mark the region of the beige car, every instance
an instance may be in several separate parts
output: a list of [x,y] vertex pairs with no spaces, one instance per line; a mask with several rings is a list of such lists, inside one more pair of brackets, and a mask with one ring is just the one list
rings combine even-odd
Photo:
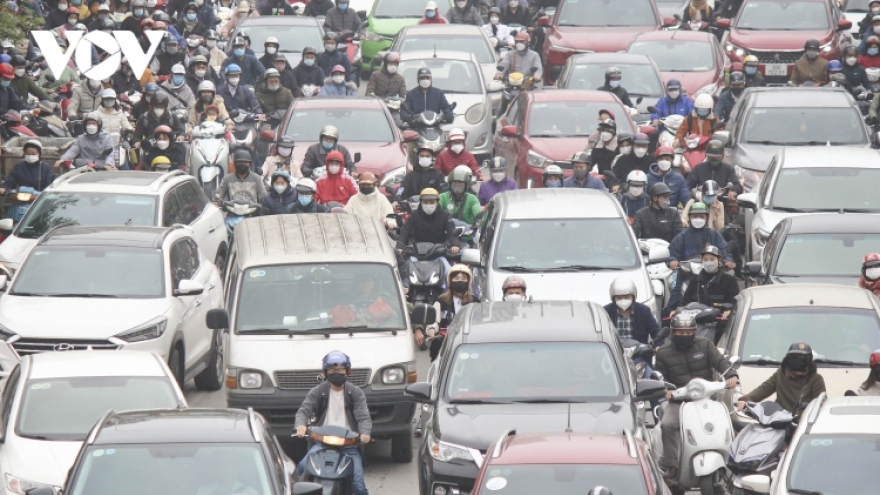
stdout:
[[741,292],[736,301],[729,326],[719,342],[719,349],[726,355],[740,356],[744,362],[739,370],[740,386],[727,394],[726,400],[731,406],[734,397],[751,391],[771,376],[779,367],[790,345],[802,341],[811,345],[819,372],[824,378],[828,394],[832,397],[843,396],[846,390],[855,388],[867,378],[869,370],[868,361],[871,351],[880,347],[880,302],[866,290],[854,287],[819,284],[784,284],[750,288]]

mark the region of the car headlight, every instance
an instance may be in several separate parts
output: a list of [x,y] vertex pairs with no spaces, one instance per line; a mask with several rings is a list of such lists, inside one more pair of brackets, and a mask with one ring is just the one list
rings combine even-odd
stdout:
[[832,52],[833,50],[833,39],[826,44],[821,46],[820,49],[822,53],[827,54]]
[[451,462],[455,461],[472,462],[476,463],[469,450],[465,447],[441,441],[436,438],[432,431],[428,438],[429,450],[430,454],[435,460],[443,462]]
[[758,187],[761,177],[757,172],[746,169],[738,165],[735,165],[736,176],[742,179],[744,192],[749,192]]
[[159,317],[143,325],[116,335],[115,337],[129,343],[133,343],[156,339],[162,336],[167,326],[167,319],[163,317]]
[[705,388],[701,382],[691,381],[687,386],[686,390],[688,398],[692,400],[698,400],[703,398],[705,393]]
[[485,104],[481,102],[474,105],[469,108],[465,114],[465,118],[468,123],[473,124],[477,124],[482,120],[485,113]]
[[385,174],[380,182],[380,186],[384,187],[398,183],[402,182],[403,178],[406,173],[406,167],[399,167],[392,170]]
[[40,488],[49,488],[55,490],[54,485],[33,482],[22,479],[8,473],[5,474],[6,482],[6,489],[8,493],[13,493],[21,495],[25,495],[30,490]]
[[529,150],[527,154],[527,161],[528,165],[534,167],[539,168],[543,168],[553,163],[553,161],[533,151]]
[[703,87],[693,94],[693,99],[695,99],[702,94],[707,94],[711,96],[715,94],[718,88],[717,83],[713,83]]
[[382,373],[382,383],[388,385],[397,384],[401,384],[405,382],[406,377],[406,373],[404,369],[400,367],[393,367],[385,369]]
[[243,371],[239,373],[238,380],[238,388],[245,389],[257,389],[262,388],[263,382],[263,377],[262,373],[255,371]]
[[375,33],[371,31],[367,30],[366,33],[365,37],[367,41],[376,42],[381,42],[387,39],[385,36]]
[[737,46],[729,42],[726,42],[724,47],[727,52],[735,55],[740,58],[743,58],[749,54],[748,50]]
[[763,230],[759,228],[755,228],[753,232],[754,238],[758,246],[763,248],[766,243],[769,239],[770,233]]

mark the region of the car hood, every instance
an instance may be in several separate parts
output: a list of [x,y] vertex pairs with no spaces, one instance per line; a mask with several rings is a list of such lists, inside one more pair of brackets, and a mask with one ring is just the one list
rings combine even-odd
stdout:
[[840,285],[852,287],[857,285],[859,277],[835,276],[770,276],[771,280],[775,284],[827,284]]
[[82,442],[35,440],[16,436],[12,442],[5,445],[3,449],[6,458],[8,469],[7,473],[28,481],[49,484],[56,486],[63,486],[66,480],[68,472],[73,464],[82,446]]
[[[661,72],[664,83],[668,83],[671,79],[675,79],[681,82],[683,89],[687,90],[688,94],[692,95],[704,87],[716,82],[718,78],[718,71],[712,70],[713,71],[693,72]],[[714,95],[714,91],[710,94]]]
[[[485,101],[484,95],[480,94],[446,94],[446,97],[450,104],[455,103],[457,104],[454,112],[456,116],[456,120],[464,118],[465,114],[471,106]],[[444,128],[450,126],[444,125]]]
[[388,37],[390,41],[399,31],[406,27],[415,25],[419,22],[421,18],[383,18],[371,17],[369,30],[377,34]]
[[[372,172],[381,180],[385,173],[405,165],[405,155],[398,142],[387,142],[383,143],[369,142],[345,141],[344,146],[350,151],[353,160],[355,153],[360,152],[362,161],[356,165],[358,173]],[[301,145],[298,143],[294,150],[294,158],[301,163],[308,149],[315,142],[308,142]]]
[[584,27],[554,26],[554,30],[550,36],[554,45],[569,47],[580,52],[612,52],[625,51],[634,37],[643,32],[658,30],[656,27],[641,26],[621,27]]
[[0,262],[12,269],[17,270],[31,248],[37,243],[38,239],[25,238],[14,235],[10,235],[7,239],[0,243]]
[[[651,297],[646,304],[651,305],[653,297],[653,289],[647,276],[639,270],[630,271],[615,271],[532,273],[518,273],[525,281],[530,295],[536,300],[572,300],[591,301],[603,305],[610,303],[608,289],[614,280],[622,276],[630,278],[635,282],[639,294],[644,297],[650,293]],[[500,301],[504,297],[501,288],[503,280],[510,274],[506,272],[495,272],[496,280],[491,280],[490,285],[493,289],[491,300]]]
[[[869,370],[867,366],[850,368],[840,367],[827,367],[819,365],[818,372],[824,380],[828,397],[842,397],[847,390],[853,390],[862,383]],[[743,392],[746,393],[753,390],[774,374],[778,366],[759,367],[744,365],[737,371],[741,383]],[[765,400],[775,400],[775,394]]]
[[[565,431],[569,420],[569,404],[565,403],[552,404],[443,404],[435,411],[433,427],[436,435],[443,441],[484,451],[505,431],[514,427],[518,434],[532,432]],[[623,430],[632,430],[634,426],[633,412],[629,404],[622,402],[572,403],[570,407],[570,427],[575,432],[608,433],[618,433]]]
[[732,162],[733,165],[738,165],[746,169],[763,172],[765,171],[776,152],[780,150],[784,146],[771,145],[737,143]]
[[[582,151],[587,140],[587,136],[580,136],[576,137],[558,138],[536,137],[527,137],[532,146],[533,151],[542,155],[552,160],[569,160],[575,152]],[[568,174],[570,175],[571,170],[565,170]]]
[[[39,338],[54,339],[65,338],[95,340],[105,339],[148,322],[168,312],[168,302],[165,298],[144,299],[68,298],[38,297],[17,296],[6,294],[0,297],[0,320],[4,326],[25,338]],[[104,315],[96,319],[95,315]],[[167,328],[173,332],[175,328]]]
[[728,41],[737,46],[754,50],[775,50],[800,51],[804,49],[804,39],[815,39],[820,40],[820,44],[825,44],[831,39],[831,30],[805,31],[783,31],[763,30],[751,31],[732,28]]

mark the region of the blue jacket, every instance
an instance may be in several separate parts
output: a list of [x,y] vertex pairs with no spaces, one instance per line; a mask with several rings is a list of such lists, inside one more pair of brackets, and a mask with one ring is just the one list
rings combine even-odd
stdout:
[[24,102],[20,99],[11,86],[4,87],[0,87],[0,115],[5,115],[10,110],[21,110],[25,108]]
[[719,97],[714,110],[716,117],[725,122],[730,118],[730,114],[736,102],[730,89],[725,89]]
[[216,22],[216,17],[214,12],[214,8],[212,2],[205,2],[199,9],[197,12],[197,17],[198,21],[206,26],[210,29],[213,29]]
[[586,180],[583,184],[578,183],[575,177],[571,176],[563,180],[562,188],[589,188],[601,191],[608,191],[603,181],[599,178],[587,173]]
[[661,97],[656,104],[657,113],[653,113],[651,116],[652,120],[656,120],[662,118],[675,114],[686,116],[690,115],[694,109],[694,104],[692,99],[685,95],[681,95],[676,102],[672,102],[668,96]]
[[686,205],[690,198],[690,193],[685,178],[678,172],[671,170],[665,174],[660,174],[658,166],[655,162],[650,167],[647,177],[648,177],[647,187],[648,191],[655,183],[664,182],[671,189],[672,193],[670,197],[671,206],[676,207],[680,204]]
[[429,87],[426,93],[420,86],[416,87],[407,92],[405,101],[406,106],[401,108],[400,113],[401,118],[404,122],[408,122],[412,120],[413,116],[428,110],[438,113],[443,113],[447,123],[451,123],[455,117],[451,106],[448,102],[443,91],[433,86]]
[[227,111],[231,111],[235,109],[258,113],[262,113],[259,102],[255,96],[254,92],[240,83],[236,90],[236,94],[233,96],[228,84],[224,84],[217,86],[216,95],[222,97]]
[[637,211],[650,205],[647,192],[645,192],[638,198],[632,198],[627,192],[620,196],[620,202],[626,214],[629,218],[634,218]]
[[[225,68],[230,64],[235,63],[241,68],[242,72],[240,84],[255,86],[265,71],[264,67],[254,55],[246,54],[239,60],[234,56],[230,56],[221,64],[221,74],[225,81]],[[227,110],[229,109],[227,104]]]
[[727,253],[727,243],[721,234],[708,226],[701,229],[697,229],[693,227],[689,227],[674,237],[669,246],[670,258],[673,261],[681,261],[690,259],[699,254],[706,246],[711,244],[719,249],[722,253],[724,257],[724,261],[728,262],[733,260],[729,253]]
[[356,81],[356,75],[346,53],[336,50],[332,52],[324,51],[317,55],[316,65],[321,68],[324,74],[328,76],[332,74],[332,68],[337,65],[341,65],[345,68],[347,76],[347,80],[354,82]]
[[[650,309],[647,305],[633,301],[631,308],[632,326],[633,338],[638,341],[645,344],[649,344],[648,336],[655,340],[660,328]],[[619,314],[617,304],[613,302],[603,307],[616,327]],[[662,344],[662,341],[658,341],[657,345]]]
[[357,88],[355,84],[349,81],[344,82],[340,84],[335,83],[328,79],[325,79],[325,82],[319,91],[318,96],[342,97],[351,96],[357,96]]
[[293,210],[293,206],[297,200],[297,196],[296,192],[292,187],[288,186],[286,190],[280,195],[272,188],[263,201],[262,206],[262,215],[290,214]]
[[52,167],[44,161],[39,162],[34,164],[30,164],[24,161],[19,161],[13,168],[11,172],[6,178],[3,187],[8,190],[17,189],[22,186],[32,187],[38,191],[42,191],[54,181],[55,177]]

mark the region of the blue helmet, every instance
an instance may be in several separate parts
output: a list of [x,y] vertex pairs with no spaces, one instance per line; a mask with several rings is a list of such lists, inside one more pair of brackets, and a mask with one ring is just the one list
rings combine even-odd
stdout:
[[842,71],[842,65],[840,61],[836,60],[833,60],[828,63],[827,70],[830,72],[838,72]]
[[228,75],[229,74],[241,73],[242,71],[239,65],[232,63],[226,67],[226,68],[224,73]]
[[144,88],[144,92],[149,93],[154,93],[158,92],[159,88],[159,86],[154,82],[150,82],[146,84]]
[[12,59],[11,58],[9,55],[5,54],[0,54],[0,63],[10,63]]
[[330,352],[323,358],[322,363],[322,369],[326,371],[331,365],[336,364],[344,364],[345,368],[351,368],[351,362],[349,357],[345,353],[335,350]]

